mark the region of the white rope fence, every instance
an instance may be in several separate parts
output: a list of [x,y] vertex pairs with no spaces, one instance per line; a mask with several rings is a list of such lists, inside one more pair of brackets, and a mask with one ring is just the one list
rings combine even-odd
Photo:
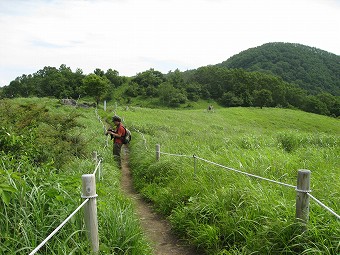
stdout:
[[137,129],[135,128],[133,128],[133,130],[140,134],[144,142],[144,145],[146,149],[146,151],[148,151],[147,142],[145,137],[144,134]]
[[[95,252],[99,251],[98,230],[97,213],[96,202],[95,200],[97,196],[95,186],[95,177],[98,171],[98,178],[100,181],[101,169],[103,159],[98,157],[97,151],[92,154],[97,164],[93,173],[94,174],[86,174],[82,176],[83,189],[82,193],[81,198],[85,199],[80,206],[76,209],[44,240],[28,255],[33,255],[51,239],[71,218],[83,207],[89,202],[89,204],[85,210],[85,223],[89,232],[89,237],[91,244],[92,250]],[[103,126],[105,132],[106,130],[105,126],[100,117],[96,108],[95,112],[96,116]]]
[[194,155],[193,157],[203,161],[211,164],[214,165],[218,166],[222,168],[236,172],[242,174],[259,179],[274,183],[284,186],[294,188],[296,189],[296,186],[292,185],[277,181],[263,177],[256,175],[245,172],[229,167],[223,165],[207,160],[203,158],[198,157]]
[[80,209],[89,201],[89,198],[86,198],[81,205],[72,213],[53,231],[52,232],[49,236],[36,247],[29,255],[33,255],[34,254],[43,246],[61,229]]
[[[97,170],[100,177],[100,171],[101,167],[102,159],[100,159],[93,173],[94,174],[86,174],[82,176],[83,184],[83,190],[81,198],[85,199],[80,206],[71,213],[55,230],[51,232],[51,234],[36,247],[29,255],[33,255],[51,239],[70,219],[88,202],[92,202],[92,204],[85,212],[85,220],[91,221],[91,223],[87,223],[85,222],[89,231],[89,236],[91,244],[93,251],[99,250],[98,235],[97,211],[96,206],[96,202],[89,199],[96,199],[97,195],[95,190],[95,183],[94,179],[97,172]],[[93,224],[94,220],[96,226],[94,230],[88,228],[94,228],[88,226]]]
[[[107,129],[99,114],[98,113],[98,109],[96,108],[95,110],[95,114],[98,120],[102,125],[103,129],[103,133],[106,134]],[[108,147],[108,142],[109,136],[106,136],[106,140],[105,143],[104,148]]]
[[333,210],[324,204],[319,200],[309,193],[307,193],[308,196],[318,204],[332,214],[339,220],[340,220],[340,215],[338,214]]
[[163,155],[173,156],[191,158],[198,159],[207,163],[229,170],[246,175],[252,177],[263,180],[267,181],[281,185],[288,187],[295,188],[296,190],[296,186],[273,180],[263,177],[245,172],[238,170],[234,168],[229,167],[222,165],[194,155],[193,156],[181,154],[175,154],[163,152],[160,151],[159,153]]
[[278,184],[283,186],[290,187],[296,189],[296,186],[277,181],[263,177],[245,172],[238,170],[234,168],[229,167],[222,165],[194,155],[193,156],[181,154],[175,154],[162,152],[158,152],[163,155],[182,157],[198,159],[207,163],[229,170],[255,178]]
[[[102,160],[103,159],[100,159],[93,173],[95,176],[97,171],[99,169],[100,169],[101,164]],[[99,170],[99,172],[100,172],[100,171]]]
[[178,154],[174,154],[162,152],[160,152],[160,154],[172,156],[183,157],[192,158],[193,156]]
[[[160,155],[176,156],[181,157],[192,158],[200,160],[213,165],[245,175],[251,177],[270,182],[295,189],[297,193],[303,194],[305,198],[309,197],[322,207],[333,215],[339,220],[340,220],[340,216],[333,210],[327,206],[310,194],[311,190],[309,188],[309,179],[308,182],[308,188],[304,189],[298,188],[298,186],[293,186],[295,185],[288,184],[267,178],[252,174],[238,170],[237,169],[222,165],[203,158],[199,157],[195,155],[192,156],[180,154],[176,154],[163,152],[160,151],[160,146],[158,143],[156,146],[156,160],[160,160]],[[305,214],[306,221],[308,217],[308,211],[306,216]],[[196,169],[196,160],[194,163]],[[306,210],[305,208],[301,211]]]

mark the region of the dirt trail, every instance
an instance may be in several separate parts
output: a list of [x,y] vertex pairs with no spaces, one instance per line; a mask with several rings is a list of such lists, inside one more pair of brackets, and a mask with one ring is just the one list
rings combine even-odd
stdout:
[[132,184],[132,178],[130,170],[128,166],[128,156],[129,154],[127,149],[123,148],[124,152],[122,158],[122,180],[121,184],[122,188],[129,197],[134,201],[135,205],[135,209],[138,216],[140,220],[142,228],[146,236],[150,242],[153,246],[155,255],[197,255],[202,254],[191,247],[188,246],[176,238],[176,236],[172,234],[170,225],[167,221],[153,211],[152,206],[148,203],[144,201],[140,194],[135,191]]

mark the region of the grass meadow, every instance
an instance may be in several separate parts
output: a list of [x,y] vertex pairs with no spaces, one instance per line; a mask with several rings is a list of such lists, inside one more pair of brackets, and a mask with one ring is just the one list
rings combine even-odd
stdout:
[[[339,120],[294,110],[263,108],[216,108],[215,112],[206,112],[203,102],[199,102],[187,109],[174,110],[108,106],[108,110],[99,109],[100,116],[109,123],[114,111],[124,119],[124,123],[132,132],[133,137],[130,146],[130,162],[135,186],[146,199],[154,203],[155,209],[170,220],[173,230],[179,237],[210,254],[340,254],[340,223],[335,217],[311,200],[308,231],[303,232],[295,219],[295,189],[251,178],[198,160],[194,161],[193,155],[233,168],[296,186],[297,169],[308,169],[312,171],[311,180],[312,194],[339,214],[340,208],[340,176]],[[86,109],[63,106],[56,100],[36,98],[20,99],[0,100],[0,162],[0,254],[28,254],[42,241],[75,209],[81,204],[81,175],[94,172],[95,165],[91,153],[96,150],[103,159],[102,179],[97,183],[100,254],[152,254],[152,250],[144,237],[130,200],[126,198],[120,189],[121,174],[112,157],[112,143],[107,147],[102,125],[97,119],[93,108]],[[82,212],[80,210],[37,254],[91,254],[90,246],[87,241]],[[171,156],[162,154],[158,162],[155,158],[155,145],[160,143],[161,151],[186,156]]]
[[[340,146],[339,142],[340,122],[336,119],[295,110],[272,108],[219,108],[212,112],[201,109],[182,110],[150,109],[134,107],[127,108],[119,107],[116,111],[124,120],[125,125],[132,131],[133,139],[130,145],[130,163],[133,173],[135,186],[146,198],[154,203],[156,209],[171,221],[174,231],[183,239],[210,254],[340,254],[340,222],[331,214],[311,200],[308,231],[302,232],[301,227],[295,219],[295,205],[296,193],[294,188],[279,185],[245,176],[199,160],[194,161],[193,155],[236,169],[292,185],[296,185],[298,169],[311,169],[311,187],[313,195],[338,213],[340,212]],[[187,156],[172,156],[161,154],[160,161],[155,160],[155,144],[160,144],[162,152]],[[102,114],[108,121],[114,109],[110,109]]]

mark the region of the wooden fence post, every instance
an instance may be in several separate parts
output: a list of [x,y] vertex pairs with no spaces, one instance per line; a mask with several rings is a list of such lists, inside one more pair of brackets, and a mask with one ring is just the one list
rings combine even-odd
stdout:
[[84,206],[84,215],[86,228],[88,232],[88,234],[89,240],[91,244],[92,250],[95,254],[99,252],[99,245],[98,226],[97,213],[96,196],[97,198],[96,190],[95,175],[93,174],[85,174],[83,175],[82,176],[82,198],[89,198],[89,200]]
[[160,145],[158,144],[156,144],[156,160],[159,161],[160,159]]
[[98,161],[98,156],[97,151],[93,151],[92,155],[93,159],[96,163],[97,165]]
[[300,169],[298,172],[297,184],[296,193],[297,191],[296,198],[296,217],[302,224],[303,222],[303,231],[307,231],[307,224],[309,216],[309,197],[307,193],[310,192],[310,178],[311,172],[310,170]]

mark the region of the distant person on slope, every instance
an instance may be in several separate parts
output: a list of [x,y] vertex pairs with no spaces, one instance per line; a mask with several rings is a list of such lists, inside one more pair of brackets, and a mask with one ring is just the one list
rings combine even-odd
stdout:
[[121,165],[121,159],[120,155],[121,151],[121,148],[123,144],[123,139],[126,134],[124,133],[126,132],[124,127],[122,123],[121,122],[121,118],[117,116],[113,116],[112,121],[113,121],[116,128],[115,130],[111,129],[108,129],[106,133],[111,135],[111,140],[112,138],[114,142],[113,145],[113,154],[115,158],[119,165]]

